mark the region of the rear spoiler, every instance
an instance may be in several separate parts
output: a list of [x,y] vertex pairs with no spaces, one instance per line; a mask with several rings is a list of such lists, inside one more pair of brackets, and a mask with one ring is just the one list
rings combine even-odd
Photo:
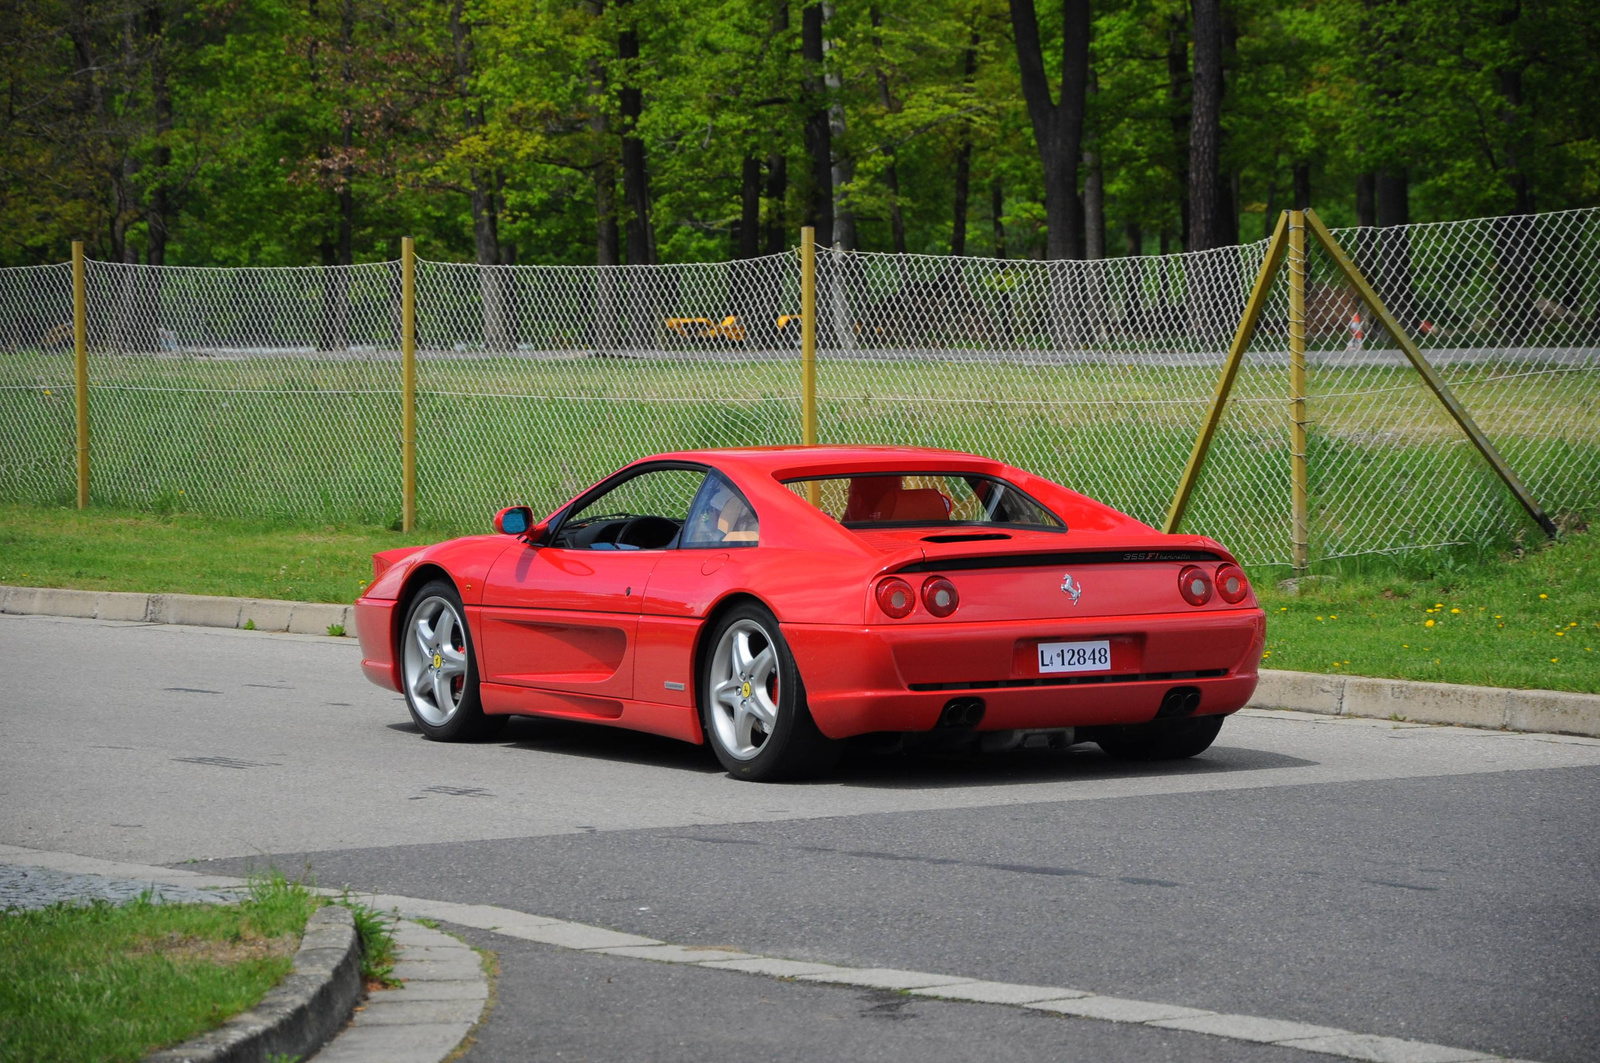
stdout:
[[1015,553],[989,553],[928,557],[897,567],[895,571],[911,573],[923,572],[1036,567],[1056,567],[1065,565],[1224,561],[1231,560],[1226,555],[1215,551],[1200,549],[1137,550],[1133,549],[1101,549]]
[[398,562],[424,549],[424,546],[407,546],[372,554],[373,570],[373,581],[376,582],[390,568]]

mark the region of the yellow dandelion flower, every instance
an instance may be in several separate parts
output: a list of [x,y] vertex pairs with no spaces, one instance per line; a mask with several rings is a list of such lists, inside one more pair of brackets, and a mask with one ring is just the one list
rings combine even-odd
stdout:
[[1319,616],[1316,618],[1320,621],[1323,621],[1325,617]]
[[1438,609],[1443,608],[1443,604],[1441,603],[1435,603],[1435,607],[1433,608]]
[[1494,618],[1497,619],[1501,619],[1503,615],[1499,614],[1494,614]]
[[1338,619],[1337,615],[1335,614],[1330,614],[1330,619],[1334,619],[1334,620]]
[[1403,644],[1402,648],[1409,648],[1409,644]]
[[1556,633],[1557,637],[1564,637],[1565,633],[1564,631],[1557,631]]
[[1542,592],[1539,596],[1540,599],[1547,599],[1548,595]]
[[1558,663],[1560,658],[1553,657],[1549,659],[1551,663]]
[[1435,620],[1430,619],[1425,622],[1425,627],[1432,628],[1435,624]]
[[1340,662],[1334,661],[1336,662],[1332,662],[1332,667],[1336,667],[1334,668],[1340,667]]
[[1452,614],[1459,614],[1461,609],[1457,608],[1452,608],[1451,611]]

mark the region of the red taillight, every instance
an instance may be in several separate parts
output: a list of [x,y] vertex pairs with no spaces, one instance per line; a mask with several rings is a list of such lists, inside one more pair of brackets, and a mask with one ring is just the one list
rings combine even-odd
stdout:
[[926,580],[922,587],[922,600],[929,613],[936,617],[942,618],[951,615],[959,606],[959,595],[955,586],[947,578],[936,576]]
[[1217,568],[1215,578],[1216,591],[1225,602],[1236,605],[1242,602],[1249,593],[1249,584],[1242,570],[1234,564],[1224,563]]
[[1197,566],[1187,566],[1179,573],[1179,588],[1183,599],[1193,606],[1202,606],[1210,600],[1213,587],[1211,579],[1203,569]]
[[910,615],[915,606],[915,595],[911,586],[903,579],[893,577],[882,580],[877,586],[876,595],[877,602],[884,613],[892,618],[899,619]]

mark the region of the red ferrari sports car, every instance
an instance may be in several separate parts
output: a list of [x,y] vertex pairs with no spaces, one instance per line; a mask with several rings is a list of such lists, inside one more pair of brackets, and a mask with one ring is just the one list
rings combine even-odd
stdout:
[[416,725],[431,739],[456,740],[487,736],[512,715],[556,717],[625,727],[710,745],[729,773],[748,780],[793,777],[820,771],[851,736],[895,734],[992,749],[1092,741],[1113,756],[1155,760],[1193,756],[1210,746],[1225,716],[1243,706],[1255,688],[1266,623],[1243,572],[1222,544],[1204,537],[1167,535],[1065,487],[991,459],[933,448],[779,447],[669,453],[634,461],[535,524],[527,507],[505,508],[493,519],[497,533],[375,554],[375,579],[355,608],[364,671],[376,684],[403,692]]

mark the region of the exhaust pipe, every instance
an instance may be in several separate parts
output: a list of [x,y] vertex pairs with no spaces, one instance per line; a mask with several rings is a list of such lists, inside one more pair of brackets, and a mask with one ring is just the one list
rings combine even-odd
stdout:
[[986,709],[984,699],[975,697],[959,697],[948,700],[941,712],[937,727],[944,729],[969,728],[976,727],[983,719]]
[[1163,697],[1155,717],[1159,719],[1184,717],[1193,715],[1200,706],[1201,692],[1198,687],[1186,686],[1171,688]]

